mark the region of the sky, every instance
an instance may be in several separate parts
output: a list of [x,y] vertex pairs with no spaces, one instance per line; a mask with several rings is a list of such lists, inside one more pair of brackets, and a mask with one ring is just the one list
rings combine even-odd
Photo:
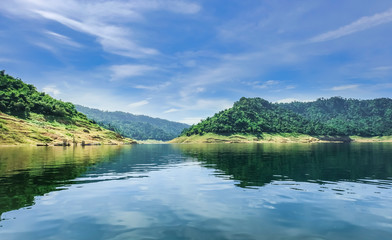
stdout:
[[89,107],[112,111],[122,111],[193,124],[231,106],[242,97],[260,97],[273,102],[308,101],[335,96],[362,99],[392,97],[392,0],[304,0],[300,1],[284,0],[130,0],[93,1],[82,0],[7,0],[0,3],[0,68],[58,99]]

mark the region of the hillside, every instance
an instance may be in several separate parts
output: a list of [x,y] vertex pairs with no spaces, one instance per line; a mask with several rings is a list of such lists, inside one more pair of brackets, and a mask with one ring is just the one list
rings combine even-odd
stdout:
[[179,136],[182,131],[190,125],[157,118],[154,118],[142,115],[136,115],[119,111],[113,112],[103,111],[82,106],[76,104],[76,109],[95,121],[100,125],[104,127],[118,132],[124,136],[139,140],[144,140],[151,139],[167,141]]
[[323,124],[311,121],[289,110],[283,108],[276,104],[271,103],[261,98],[247,98],[243,97],[238,102],[234,103],[233,107],[220,112],[195,125],[182,133],[188,136],[196,134],[202,135],[206,133],[226,134],[245,133],[257,135],[264,133],[291,133],[291,132],[307,134],[314,134],[333,135],[338,133],[334,129]]
[[279,104],[279,106],[298,114],[307,119],[314,122],[320,122],[336,130],[339,134],[344,135],[375,136],[387,136],[392,135],[392,99],[387,98],[383,98],[368,100],[346,99],[339,97],[332,97],[334,98],[327,99],[321,98],[313,102],[295,102],[283,104]]
[[[392,134],[392,120],[391,116],[392,108],[392,99],[359,100],[345,99],[337,97],[329,99],[320,99],[314,102],[306,103],[301,103],[297,102],[286,104],[280,104],[272,103],[260,98],[245,98],[243,97],[230,108],[220,112],[193,126],[183,132],[181,137],[173,142],[186,142],[186,136],[189,138],[196,135],[202,136],[206,134],[215,134],[219,136],[247,135],[256,137],[256,140],[264,139],[266,134],[279,135],[286,139],[289,136],[305,135],[301,138],[312,139],[311,136],[317,136],[318,140],[328,140],[346,141],[345,136],[357,135],[364,137],[387,136]],[[210,138],[226,142],[229,139],[216,137]]]
[[119,134],[102,128],[89,119],[83,114],[77,111],[72,103],[65,102],[57,100],[42,92],[38,92],[33,85],[27,84],[4,73],[4,71],[0,71],[0,144],[45,144],[76,143],[97,144],[110,144],[126,142],[131,143],[135,141],[124,138]]

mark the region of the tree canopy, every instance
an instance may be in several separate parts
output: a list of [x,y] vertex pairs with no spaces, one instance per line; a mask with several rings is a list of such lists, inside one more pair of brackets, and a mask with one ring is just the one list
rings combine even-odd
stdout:
[[385,98],[370,100],[365,100],[345,99],[340,97],[336,97],[328,99],[321,98],[314,102],[296,102],[284,104],[272,103],[260,98],[247,98],[243,97],[233,105],[233,107],[220,112],[189,128],[183,131],[182,135],[190,136],[196,134],[202,135],[206,133],[226,134],[245,133],[260,135],[264,133],[300,133],[312,135],[346,135],[373,136],[392,135],[392,100]]
[[392,99],[386,98],[381,98],[369,100],[347,99],[340,97],[333,97],[328,99],[321,98],[313,102],[295,102],[283,104],[278,104],[282,107],[298,114],[314,122],[320,122],[336,130],[339,134],[346,135],[375,136],[392,135]]
[[31,113],[43,114],[47,119],[54,119],[66,123],[73,123],[75,118],[87,121],[88,120],[86,116],[76,110],[74,104],[55,99],[43,92],[38,92],[33,85],[24,83],[21,79],[15,78],[9,75],[5,74],[4,71],[0,71],[0,111],[4,113],[26,119],[29,119]]

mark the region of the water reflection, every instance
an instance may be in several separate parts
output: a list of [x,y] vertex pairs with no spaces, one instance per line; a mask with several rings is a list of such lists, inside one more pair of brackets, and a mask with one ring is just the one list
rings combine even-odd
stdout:
[[238,186],[243,187],[262,186],[275,181],[287,181],[321,183],[320,184],[331,182],[346,181],[361,182],[380,185],[386,187],[390,187],[392,172],[392,143],[331,144],[326,144],[224,144],[174,145],[174,147],[180,149],[185,155],[193,157],[200,161],[204,167],[217,169],[216,174],[228,178],[239,181]]
[[0,239],[171,239],[375,239],[388,239],[392,233],[390,202],[391,196],[391,168],[392,144],[239,144],[205,145],[162,145],[106,146],[84,148],[9,148],[0,150],[0,194],[4,221],[0,222]]
[[53,191],[60,190],[58,187],[70,184],[70,180],[74,179],[87,171],[90,167],[99,162],[109,162],[123,151],[133,146],[122,147],[118,146],[94,146],[86,148],[78,147],[73,148],[65,147],[27,147],[0,147],[0,216],[4,212],[23,207],[33,205],[35,196],[40,196]]
[[67,147],[0,147],[0,222],[2,213],[34,204],[34,198],[50,192],[66,189],[70,184],[80,184],[116,180],[125,180],[129,178],[136,178],[145,177],[147,172],[156,171],[177,164],[186,160],[177,150],[173,149],[168,145],[128,145],[124,146],[107,146]]

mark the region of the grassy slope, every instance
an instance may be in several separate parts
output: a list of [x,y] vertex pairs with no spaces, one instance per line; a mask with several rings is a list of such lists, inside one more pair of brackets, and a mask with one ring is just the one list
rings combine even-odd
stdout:
[[[181,136],[168,142],[171,143],[267,143],[265,142],[274,143],[305,143],[328,142],[343,142],[348,140],[348,138],[334,137],[327,137],[323,136],[317,137],[303,134],[289,133],[281,133],[271,134],[263,133],[261,137],[253,136],[255,135],[245,134],[221,135],[212,133],[209,133],[202,135]],[[355,136],[350,137],[350,139],[355,142],[392,142],[392,136],[377,137],[367,138]]]
[[117,133],[104,129],[97,125],[86,121],[80,120],[71,125],[67,125],[59,123],[56,121],[46,121],[43,115],[36,114],[32,114],[29,120],[24,120],[0,112],[0,145],[36,144],[40,144],[44,143],[51,144],[61,143],[65,140],[73,144],[74,141],[80,144],[83,140],[87,144],[109,144],[132,143],[136,143],[131,139],[122,137]]

